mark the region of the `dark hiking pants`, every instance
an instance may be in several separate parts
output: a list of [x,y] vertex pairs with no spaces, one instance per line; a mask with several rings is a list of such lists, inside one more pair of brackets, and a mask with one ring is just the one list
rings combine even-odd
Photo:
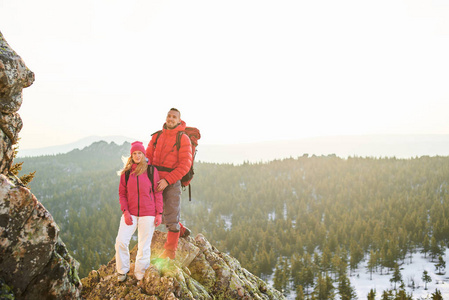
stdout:
[[173,184],[168,185],[163,192],[163,217],[162,222],[166,227],[170,231],[175,232],[179,232],[180,228],[179,222],[180,218],[181,198],[181,183],[182,182],[178,181]]

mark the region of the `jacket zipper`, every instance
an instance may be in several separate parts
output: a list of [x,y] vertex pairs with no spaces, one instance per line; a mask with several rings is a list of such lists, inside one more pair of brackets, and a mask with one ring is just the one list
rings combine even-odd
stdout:
[[140,197],[139,184],[139,180],[137,175],[137,183],[138,199],[138,215],[136,216],[140,217]]

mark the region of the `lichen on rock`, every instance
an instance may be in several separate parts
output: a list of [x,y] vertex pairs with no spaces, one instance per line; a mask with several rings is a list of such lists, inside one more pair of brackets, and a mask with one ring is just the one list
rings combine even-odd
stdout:
[[18,134],[22,128],[22,120],[17,112],[22,104],[22,90],[32,84],[35,78],[34,73],[28,69],[21,57],[10,47],[0,31],[0,174],[7,174],[11,166],[14,155],[13,145],[18,141]]
[[13,291],[17,299],[75,299],[80,297],[81,283],[77,273],[78,262],[70,256],[64,244],[59,237],[59,229],[50,214],[28,189],[14,182],[0,173],[0,276],[6,284],[13,287]]

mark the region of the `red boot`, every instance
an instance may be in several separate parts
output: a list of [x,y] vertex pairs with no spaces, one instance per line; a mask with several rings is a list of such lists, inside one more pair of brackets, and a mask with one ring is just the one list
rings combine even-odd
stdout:
[[167,240],[164,246],[164,250],[162,254],[159,256],[162,258],[169,258],[174,260],[176,255],[177,245],[178,247],[179,232],[176,232],[168,231],[167,236]]
[[179,222],[180,227],[180,231],[179,231],[180,233],[179,237],[184,238],[188,237],[190,235],[191,231],[187,227],[183,226],[183,224]]

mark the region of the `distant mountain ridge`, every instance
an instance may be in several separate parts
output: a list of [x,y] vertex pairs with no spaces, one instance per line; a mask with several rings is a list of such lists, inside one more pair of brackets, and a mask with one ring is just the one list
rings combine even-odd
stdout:
[[[350,156],[371,157],[387,157],[408,158],[424,156],[449,156],[449,135],[354,135],[352,136],[336,136],[305,138],[296,140],[270,141],[254,143],[213,145],[200,143],[196,157],[198,161],[218,163],[234,163],[270,161],[276,159],[301,156],[305,154],[312,155],[334,155],[345,158]],[[68,152],[76,148],[81,149],[99,141],[113,142],[120,145],[126,142],[131,142],[136,139],[122,136],[92,136],[70,144],[36,149],[19,150],[18,157],[49,155]]]
[[32,157],[46,155],[50,155],[63,154],[71,151],[75,149],[82,149],[96,142],[100,141],[104,141],[108,143],[113,142],[119,145],[123,144],[125,142],[132,142],[136,140],[130,137],[120,136],[90,136],[72,143],[40,148],[26,149],[22,149],[19,147],[18,157]]
[[358,156],[359,157],[374,157],[379,158],[384,157],[411,158],[425,156],[449,156],[449,135],[355,135],[351,136],[336,136],[305,138],[304,139],[253,143],[234,145],[199,145],[197,159],[206,162],[225,163],[264,162],[291,157],[295,158],[307,154],[310,156],[333,155],[343,158]]

